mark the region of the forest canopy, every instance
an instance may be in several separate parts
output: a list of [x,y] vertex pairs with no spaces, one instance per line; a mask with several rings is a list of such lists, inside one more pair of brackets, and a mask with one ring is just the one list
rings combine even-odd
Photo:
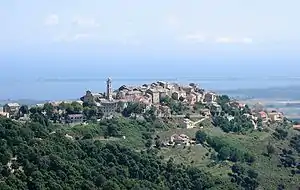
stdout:
[[144,151],[138,152],[122,145],[109,143],[104,143],[90,139],[74,139],[66,137],[64,133],[60,132],[53,132],[55,127],[51,124],[43,125],[39,123],[30,122],[23,124],[18,123],[6,118],[0,118],[0,190],[31,189],[39,190],[46,189],[52,190],[69,189],[108,189],[194,189],[207,189],[215,185],[218,182],[211,176],[198,169],[188,166],[175,164],[171,158],[168,162],[164,162],[151,151]]

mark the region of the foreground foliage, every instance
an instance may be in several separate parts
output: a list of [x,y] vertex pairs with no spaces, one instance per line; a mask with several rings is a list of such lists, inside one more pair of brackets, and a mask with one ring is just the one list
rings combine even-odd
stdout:
[[203,172],[198,169],[182,165],[177,165],[173,163],[172,159],[166,163],[161,161],[154,153],[144,151],[140,152],[121,146],[117,144],[103,143],[90,139],[82,140],[76,140],[65,136],[65,134],[60,132],[53,133],[54,128],[51,124],[45,125],[38,123],[30,123],[22,124],[16,123],[8,119],[0,118],[0,189],[4,190],[23,189],[47,189],[51,190],[68,189],[110,189],[196,189],[207,189],[214,186],[215,182],[211,176]]

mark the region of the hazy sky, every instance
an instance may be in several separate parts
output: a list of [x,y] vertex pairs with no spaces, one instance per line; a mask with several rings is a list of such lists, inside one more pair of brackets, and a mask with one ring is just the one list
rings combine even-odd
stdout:
[[147,49],[147,48],[176,49],[190,51],[202,47],[214,49],[223,48],[253,49],[281,47],[283,49],[287,48],[298,47],[300,39],[299,10],[300,0],[184,0],[153,0],[149,1],[143,0],[1,0],[0,5],[0,20],[1,24],[0,37],[0,50],[20,48],[25,50],[29,47],[39,48],[46,44],[50,47],[83,47],[79,44],[84,44],[87,51],[91,48],[102,48],[106,46],[118,48]]
[[[3,84],[3,99],[15,95],[19,97],[29,97],[38,96],[44,98],[51,98],[56,94],[63,94],[62,90],[68,91],[70,86],[51,84],[40,83],[40,78],[75,77],[151,77],[168,76],[174,77],[187,76],[234,76],[249,75],[255,77],[265,75],[298,75],[299,67],[300,37],[299,12],[300,0],[149,0],[0,0],[0,68],[6,70],[0,77]],[[86,83],[82,83],[80,87],[74,84],[73,91],[66,94],[79,94],[87,88]],[[97,83],[89,88],[102,89]],[[29,81],[39,81],[34,83]]]

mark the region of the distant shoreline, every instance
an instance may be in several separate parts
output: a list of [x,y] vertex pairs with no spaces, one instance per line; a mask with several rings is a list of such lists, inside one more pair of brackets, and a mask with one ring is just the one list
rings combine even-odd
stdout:
[[[251,100],[255,101],[256,99],[262,101],[267,102],[280,101],[284,101],[288,102],[298,100],[300,99],[300,85],[288,85],[284,86],[271,87],[259,88],[248,88],[224,89],[220,89],[214,88],[216,89],[204,88],[205,90],[209,90],[214,91],[219,94],[225,94],[235,99],[244,101]],[[0,106],[8,102],[14,102],[25,103],[29,102],[29,104],[34,104],[42,102],[53,101],[64,99],[69,100],[73,100],[78,99],[75,97],[79,97],[86,91],[80,89],[81,94],[74,93],[74,97],[62,98],[55,98],[51,99],[47,98],[43,99],[43,97],[38,99],[32,98],[11,98],[9,97],[5,99],[0,100]],[[171,80],[161,80],[163,81],[167,81],[171,83],[173,82],[183,84],[185,84],[194,81],[178,81],[175,79]],[[124,79],[118,78],[112,80],[117,84],[113,85],[116,90],[122,83],[119,82]],[[140,81],[139,85],[143,85],[145,81],[132,78],[131,80],[136,82]],[[68,82],[68,80],[74,80],[72,79],[64,79],[60,82]],[[195,83],[200,84],[201,88],[201,82],[195,81]],[[60,95],[57,92],[56,97],[59,97]],[[146,79],[150,81],[155,82],[154,80]],[[88,82],[86,86],[91,86]],[[51,79],[47,79],[49,83]],[[100,88],[101,92],[101,84],[99,84]],[[123,84],[126,85],[133,85],[131,84]],[[64,91],[60,93],[65,94]],[[68,97],[66,96],[60,96],[62,97]],[[60,80],[59,78],[55,80]],[[89,90],[88,88],[85,90]],[[72,81],[75,82],[77,81]],[[87,82],[89,81],[84,81]]]

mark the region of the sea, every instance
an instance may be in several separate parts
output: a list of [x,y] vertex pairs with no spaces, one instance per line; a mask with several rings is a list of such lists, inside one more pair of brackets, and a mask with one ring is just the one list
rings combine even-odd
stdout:
[[174,58],[150,57],[89,57],[37,56],[33,57],[23,56],[9,56],[1,59],[0,67],[1,71],[0,80],[0,100],[15,100],[20,99],[43,100],[54,100],[77,99],[83,95],[87,89],[96,92],[101,92],[105,91],[105,83],[107,78],[111,77],[113,82],[112,84],[114,89],[118,88],[122,85],[140,85],[157,81],[165,81],[186,84],[193,82],[206,89],[216,91],[220,90],[237,89],[257,88],[280,87],[292,85],[300,85],[300,59],[279,58],[267,57],[239,57],[229,58],[215,56],[195,58],[179,57]]

